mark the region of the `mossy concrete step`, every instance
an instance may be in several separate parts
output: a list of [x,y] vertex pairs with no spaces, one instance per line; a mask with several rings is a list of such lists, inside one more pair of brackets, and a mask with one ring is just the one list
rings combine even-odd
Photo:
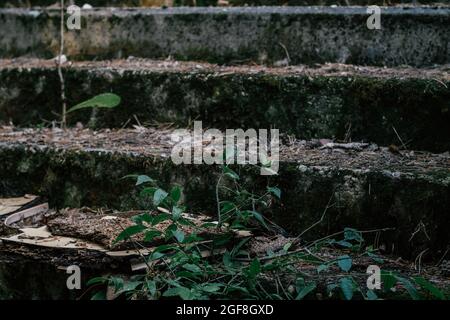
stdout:
[[[279,187],[282,191],[281,202],[275,199],[272,212],[263,212],[289,231],[298,234],[318,221],[327,207],[323,221],[316,226],[313,231],[305,234],[306,238],[329,234],[345,227],[368,228],[395,228],[395,231],[383,233],[380,240],[388,250],[410,257],[429,247],[430,254],[442,254],[449,242],[450,172],[450,154],[433,154],[421,152],[403,152],[397,155],[384,148],[369,147],[356,150],[318,148],[316,143],[292,141],[280,148],[280,168],[277,176],[260,176],[260,171],[253,166],[236,166],[235,170],[240,174],[241,182],[253,191],[265,190],[267,185]],[[215,190],[220,166],[202,165],[174,165],[170,156],[173,145],[170,141],[170,130],[144,129],[94,132],[79,129],[57,130],[32,130],[19,131],[3,127],[0,136],[0,195],[19,195],[27,193],[39,194],[48,197],[52,206],[103,206],[122,209],[139,209],[149,204],[138,199],[133,179],[121,179],[127,174],[146,174],[160,181],[161,185],[167,188],[169,184],[179,184],[184,187],[185,201],[192,211],[215,215]]]
[[[357,0],[228,0],[228,6],[243,6],[247,5],[260,6],[274,6],[285,5],[294,6],[327,5],[341,5],[345,6],[352,5],[384,5],[384,6],[400,4],[444,4],[445,0]],[[214,6],[218,5],[218,0],[130,0],[91,0],[87,2],[94,7],[138,7],[171,6]],[[15,7],[26,7],[49,6],[56,4],[56,0],[7,0],[0,3],[0,7],[12,8]],[[65,0],[66,5],[73,4],[80,6],[85,4],[86,0]],[[226,6],[223,2],[220,6]]]
[[[171,56],[183,60],[201,60],[223,63],[250,61],[265,63],[274,63],[288,59],[292,64],[334,62],[374,65],[407,65],[419,66],[450,63],[450,8],[421,7],[413,8],[389,7],[381,9],[382,30],[368,30],[366,7],[258,7],[212,8],[127,9],[103,9],[83,11],[81,30],[66,32],[66,53],[72,58],[118,58],[132,56],[155,58]],[[59,50],[60,10],[0,9],[0,57],[15,57],[23,55],[48,58],[54,57]]]
[[[94,7],[150,7],[173,6],[216,6],[218,1],[216,0],[143,0],[92,0],[88,1],[84,0],[65,0],[65,4],[66,6],[74,4],[81,7],[85,4],[88,4]],[[55,7],[59,5],[59,1],[53,0],[8,0],[0,2],[0,7],[10,8],[25,7],[29,8],[34,7],[45,7],[50,6]],[[240,4],[237,1],[236,4]]]
[[312,6],[316,5],[329,6],[333,5],[346,6],[377,5],[381,6],[402,5],[417,5],[426,4],[441,5],[445,5],[449,1],[429,0],[229,0],[229,3],[233,5],[239,5],[243,6],[246,5],[269,6],[279,5],[298,6]]
[[[310,68],[303,66],[279,68],[270,68],[254,66],[224,67],[199,63],[132,59],[115,61],[77,62],[63,67],[69,107],[103,92],[114,92],[122,97],[122,105],[113,110],[100,110],[92,116],[91,111],[80,111],[69,116],[69,123],[74,124],[78,121],[99,127],[121,127],[127,124],[136,124],[136,118],[141,123],[174,122],[186,127],[192,119],[202,120],[205,126],[221,128],[278,128],[282,133],[295,135],[299,138],[327,138],[364,140],[386,145],[392,144],[401,145],[400,138],[410,149],[440,151],[450,150],[450,110],[450,78],[448,66],[426,69],[398,68],[380,68],[330,64]],[[54,60],[0,60],[0,121],[6,123],[10,121],[20,126],[45,124],[44,120],[59,120],[55,113],[60,113],[60,84]]]

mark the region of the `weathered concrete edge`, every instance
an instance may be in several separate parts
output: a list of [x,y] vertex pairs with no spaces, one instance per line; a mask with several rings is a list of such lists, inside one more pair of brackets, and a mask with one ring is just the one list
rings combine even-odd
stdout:
[[[246,60],[271,63],[286,58],[286,52],[280,42],[286,47],[292,63],[309,63],[336,62],[376,65],[393,65],[408,64],[416,66],[450,63],[449,40],[450,8],[384,8],[382,30],[368,30],[366,24],[367,15],[365,7],[257,7],[241,8],[194,8],[89,10],[84,13],[82,31],[66,33],[66,52],[73,58],[79,59],[97,57],[104,58],[134,56],[154,58],[172,56],[185,60],[203,60],[223,63]],[[7,57],[25,55],[40,57],[54,57],[58,51],[59,14],[57,10],[38,10],[0,9],[0,19],[5,25],[0,30],[0,56]]]
[[[254,7],[250,6],[243,6],[239,7],[189,7],[145,8],[96,8],[83,10],[84,16],[93,15],[104,15],[108,16],[113,15],[153,15],[157,14],[172,15],[183,14],[181,15],[198,14],[206,15],[215,14],[240,14],[244,13],[256,15],[261,14],[283,14],[292,15],[313,14],[362,15],[367,16],[367,6],[337,6],[335,7],[327,6],[258,6]],[[404,7],[398,6],[394,7],[386,6],[381,6],[382,13],[390,15],[392,14],[411,15],[447,15],[450,9],[445,6],[426,6]],[[5,12],[20,15],[31,16],[35,17],[44,14],[59,16],[59,9],[51,8],[36,8],[32,10],[21,8],[1,8],[0,13]]]
[[[383,234],[382,240],[388,248],[407,257],[418,253],[425,248],[430,248],[432,253],[438,253],[449,244],[449,229],[448,208],[450,204],[450,181],[448,169],[423,175],[395,174],[384,171],[351,170],[347,169],[303,167],[296,163],[280,163],[280,175],[266,179],[252,168],[244,167],[237,168],[244,183],[262,190],[268,185],[281,187],[283,203],[275,202],[272,218],[291,232],[300,233],[319,219],[330,198],[334,199],[336,205],[328,210],[325,220],[308,238],[341,230],[345,227],[370,228],[396,227],[397,231]],[[4,145],[0,145],[0,194],[36,193],[48,197],[52,206],[104,206],[123,209],[142,208],[149,204],[137,199],[137,194],[132,181],[120,179],[127,174],[147,174],[159,180],[165,186],[176,183],[184,186],[186,203],[194,210],[214,214],[215,185],[218,175],[218,169],[207,165],[191,166],[176,166],[167,158],[155,157],[100,151],[65,151],[49,148],[31,148],[18,145]],[[430,239],[421,233],[409,239],[421,221],[425,224]]]
[[[294,6],[327,5],[341,5],[345,6],[350,5],[386,5],[386,0],[230,0],[229,4],[233,6],[251,5],[256,6],[270,6],[285,5]],[[140,0],[90,0],[88,3],[95,7],[109,7],[144,6],[146,1]],[[27,7],[27,3],[25,1],[17,0],[7,0],[1,3],[0,2],[0,7],[5,7],[9,8],[18,7]],[[199,7],[208,6],[217,6],[217,0],[199,0],[194,4]],[[34,0],[32,7],[45,6],[53,5],[54,4],[53,0]],[[192,6],[194,2],[187,0],[173,0],[173,6]],[[443,1],[435,0],[421,0],[416,2],[419,4],[432,4],[443,5]],[[411,4],[411,0],[389,0],[390,4]],[[86,3],[84,0],[74,0],[75,4],[81,6]],[[166,1],[161,1],[160,4],[165,5]],[[154,2],[154,6],[158,4],[158,2]]]
[[[293,134],[300,138],[331,138],[344,139],[349,133],[352,140],[365,140],[384,145],[400,143],[393,127],[411,149],[428,150],[435,152],[450,150],[450,143],[447,138],[450,134],[450,80],[446,78],[394,76],[382,77],[359,75],[312,75],[308,72],[289,74],[222,72],[213,69],[205,71],[189,71],[110,68],[93,66],[84,68],[70,67],[64,69],[68,106],[73,105],[104,92],[113,92],[122,97],[122,105],[113,110],[101,110],[93,115],[89,112],[80,112],[70,115],[69,122],[74,125],[77,121],[96,127],[121,127],[129,121],[134,124],[135,115],[141,123],[172,122],[185,127],[191,119],[202,120],[206,126],[221,128],[279,128],[282,133]],[[31,126],[58,119],[53,112],[61,112],[55,107],[61,105],[59,93],[60,85],[56,68],[18,68],[0,68],[0,121],[7,122],[11,120],[15,125]]]

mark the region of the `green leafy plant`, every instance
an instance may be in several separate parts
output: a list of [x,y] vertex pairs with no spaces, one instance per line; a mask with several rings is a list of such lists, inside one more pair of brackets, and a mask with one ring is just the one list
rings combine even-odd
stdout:
[[121,100],[121,99],[118,95],[111,93],[103,93],[83,102],[80,103],[70,108],[67,112],[68,113],[74,112],[74,111],[87,108],[114,108],[120,104]]
[[[363,232],[347,227],[342,232],[314,241],[300,243],[299,239],[286,243],[277,251],[268,250],[262,255],[251,255],[247,248],[250,238],[235,238],[236,229],[265,234],[264,233],[277,231],[277,226],[263,216],[263,211],[268,209],[273,201],[281,199],[282,194],[280,188],[269,186],[261,193],[250,192],[244,186],[240,174],[225,164],[221,171],[216,185],[217,221],[203,221],[201,225],[196,224],[184,213],[187,209],[185,205],[182,187],[175,185],[166,190],[154,179],[145,175],[130,175],[125,178],[133,178],[142,198],[151,201],[151,210],[133,217],[134,224],[121,232],[113,242],[132,241],[137,248],[149,250],[148,254],[142,256],[147,267],[146,273],[128,277],[113,276],[94,278],[87,284],[95,288],[91,299],[106,299],[106,286],[114,291],[113,297],[124,297],[130,299],[183,299],[187,300],[204,299],[307,299],[315,297],[319,286],[317,280],[297,267],[299,263],[306,262],[317,265],[317,273],[329,280],[327,286],[328,298],[376,300],[400,286],[412,299],[446,299],[445,293],[422,277],[409,278],[384,269],[381,274],[382,291],[368,290],[365,282],[366,276],[362,278],[352,271],[355,256],[366,256],[380,264],[384,262],[372,247],[364,245]],[[325,247],[334,247],[346,253],[327,260],[317,255]],[[204,230],[209,230],[212,238],[204,238]],[[342,235],[341,240],[332,237]],[[144,245],[151,242],[151,248]],[[139,235],[140,241],[133,239]]]

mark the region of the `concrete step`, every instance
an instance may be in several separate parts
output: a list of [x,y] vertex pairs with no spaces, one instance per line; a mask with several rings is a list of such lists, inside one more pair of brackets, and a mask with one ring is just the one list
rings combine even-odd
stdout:
[[[340,5],[344,6],[355,5],[378,5],[382,6],[397,5],[419,5],[424,4],[445,5],[446,0],[356,0],[231,0],[218,2],[218,0],[91,0],[87,2],[94,7],[142,7],[175,6],[243,6],[247,5],[258,6],[278,6],[282,5],[297,6],[326,5]],[[12,8],[15,7],[27,7],[50,6],[56,4],[57,0],[7,0],[0,3],[0,7]],[[86,3],[86,0],[65,0],[66,5],[75,4],[81,7]]]
[[375,5],[383,6],[402,5],[444,5],[448,4],[448,0],[441,1],[437,0],[228,0],[233,5],[238,5],[242,6],[246,5],[267,6],[281,5],[296,6],[311,6],[316,5],[329,6],[333,5],[346,6],[350,6]]
[[[210,8],[129,9],[110,9],[83,10],[82,29],[66,32],[66,54],[74,59],[99,58],[118,58],[132,56],[155,58],[172,56],[182,60],[200,60],[223,63],[250,61],[261,63],[277,63],[289,60],[291,64],[334,62],[368,65],[383,65],[392,66],[406,64],[416,66],[450,63],[450,7],[417,7],[413,8],[387,7],[381,10],[381,30],[368,30],[366,7],[262,7]],[[59,33],[60,23],[59,10],[45,9],[0,9],[0,57],[15,57],[23,55],[47,58],[54,57],[59,49]]]
[[[396,144],[419,150],[443,151],[450,150],[450,128],[450,78],[448,66],[425,69],[403,68],[381,68],[331,64],[314,67],[303,66],[276,68],[253,66],[224,67],[202,63],[132,59],[126,60],[87,62],[75,62],[64,67],[68,101],[69,107],[102,92],[114,92],[122,97],[122,105],[113,110],[101,110],[93,115],[90,111],[80,111],[69,116],[69,123],[73,125],[78,121],[98,127],[120,127],[139,123],[172,122],[185,127],[194,119],[202,120],[206,126],[221,128],[278,128],[282,133],[294,135],[302,139],[321,138],[334,138],[340,140],[365,140],[384,145]],[[19,59],[15,60],[0,60],[0,121],[23,126],[45,124],[44,120],[58,120],[60,101],[60,86],[56,67],[53,61]]]
[[[320,148],[320,142],[293,141],[280,147],[280,159],[278,175],[268,177],[260,175],[260,170],[252,166],[233,166],[241,178],[242,183],[252,190],[265,190],[267,185],[279,187],[282,191],[281,201],[275,200],[272,211],[263,212],[289,231],[298,234],[318,221],[328,206],[324,219],[306,238],[339,231],[344,227],[369,228],[395,228],[395,231],[383,233],[381,242],[388,250],[410,257],[429,247],[432,252],[442,254],[449,242],[450,170],[450,155],[421,152],[403,152],[396,154],[385,148],[378,148],[372,145],[360,149]],[[170,139],[171,130],[145,129],[141,127],[135,130],[105,130],[94,132],[84,129],[53,130],[47,129],[28,129],[20,131],[3,127],[0,132],[0,195],[39,194],[48,198],[52,206],[103,206],[122,209],[137,209],[145,207],[145,202],[138,200],[134,181],[121,178],[129,174],[146,174],[159,180],[164,187],[175,183],[184,186],[185,200],[192,211],[215,215],[215,190],[220,166],[203,164],[193,165],[175,165],[170,158],[173,144]]]

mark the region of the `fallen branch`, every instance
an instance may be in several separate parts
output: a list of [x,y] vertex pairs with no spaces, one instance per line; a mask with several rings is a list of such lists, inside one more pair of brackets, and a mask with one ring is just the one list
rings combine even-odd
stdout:
[[367,143],[357,143],[359,142],[351,143],[336,143],[330,142],[332,143],[327,143],[318,149],[339,149],[352,150],[361,151],[365,148],[366,148],[371,144]]

